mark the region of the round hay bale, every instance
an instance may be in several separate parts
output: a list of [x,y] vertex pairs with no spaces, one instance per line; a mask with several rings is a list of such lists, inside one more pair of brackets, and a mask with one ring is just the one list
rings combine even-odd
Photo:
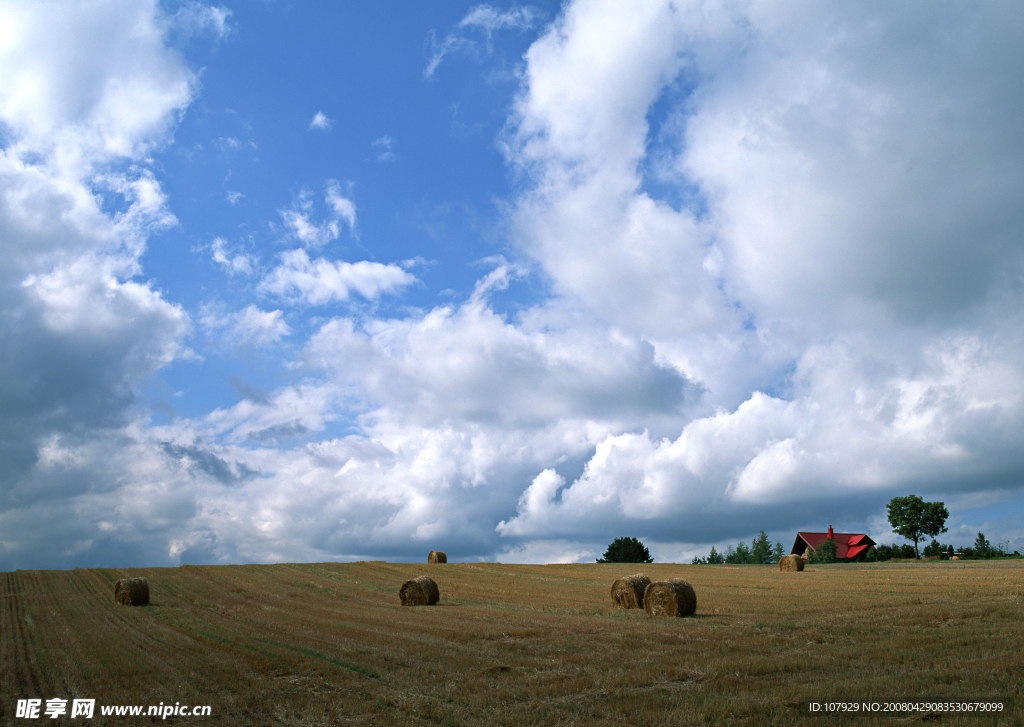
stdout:
[[427,576],[421,576],[404,582],[399,593],[402,606],[435,605],[439,599],[439,591],[435,582]]
[[134,578],[121,579],[115,582],[114,589],[115,601],[121,605],[130,606],[149,605],[149,587],[146,578],[136,577]]
[[428,564],[440,564],[447,563],[447,557],[445,553],[441,551],[435,551],[431,550],[428,555]]
[[780,571],[803,571],[805,563],[802,557],[795,555],[782,556],[778,563]]
[[611,586],[611,594],[612,602],[617,606],[624,608],[642,608],[644,604],[644,593],[651,580],[646,574],[634,574],[617,579]]
[[668,579],[650,583],[646,588],[643,599],[644,609],[648,615],[657,616],[663,615],[684,617],[694,615],[696,608],[696,596],[691,584],[682,579]]

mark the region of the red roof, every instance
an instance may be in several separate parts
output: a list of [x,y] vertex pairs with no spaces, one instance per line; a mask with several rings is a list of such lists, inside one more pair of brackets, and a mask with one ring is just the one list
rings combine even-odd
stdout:
[[[865,534],[853,533],[844,533],[834,532],[833,537],[836,544],[836,559],[852,558],[864,551],[870,546],[876,543]],[[819,546],[828,536],[828,532],[798,532],[791,553],[801,555],[809,547],[813,549]]]

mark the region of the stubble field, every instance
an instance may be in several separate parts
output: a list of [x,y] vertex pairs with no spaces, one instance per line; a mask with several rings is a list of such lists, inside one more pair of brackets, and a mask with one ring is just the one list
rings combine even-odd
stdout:
[[[779,573],[774,566],[411,564],[377,562],[0,572],[0,724],[149,724],[157,718],[101,717],[30,720],[14,718],[18,698],[95,698],[98,705],[210,704],[211,717],[169,717],[166,723],[264,725],[622,725],[887,723],[1024,724],[1024,561],[809,566],[801,573]],[[682,576],[697,592],[696,618],[656,618],[613,607],[608,593],[613,579],[641,570],[656,579]],[[812,714],[810,702],[1002,702],[1002,713]],[[435,607],[401,607],[397,592],[404,579],[429,574],[440,586],[441,600]],[[150,583],[151,606],[129,608],[113,603],[113,580],[143,575]]]

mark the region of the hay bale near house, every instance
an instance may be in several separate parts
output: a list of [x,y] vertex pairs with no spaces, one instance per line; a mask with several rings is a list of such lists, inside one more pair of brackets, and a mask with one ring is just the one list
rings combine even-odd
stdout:
[[788,555],[782,557],[778,563],[780,571],[803,571],[805,563],[803,558],[797,555]]
[[442,564],[447,563],[447,557],[445,553],[441,551],[437,551],[431,550],[428,555],[428,564]]
[[647,575],[641,573],[627,576],[618,579],[611,585],[611,594],[612,602],[617,606],[628,609],[633,608],[644,608],[644,593],[651,580]]
[[669,579],[650,583],[645,590],[643,601],[645,611],[648,615],[657,616],[665,615],[681,617],[692,616],[696,609],[696,596],[693,588],[690,583],[682,579]]
[[399,594],[401,602],[403,606],[435,605],[439,599],[439,590],[435,582],[427,576],[421,576],[407,581],[401,586]]
[[114,587],[114,592],[115,600],[118,604],[128,606],[140,606],[149,604],[149,590],[148,581],[144,578],[136,577],[134,578],[121,579],[115,582]]

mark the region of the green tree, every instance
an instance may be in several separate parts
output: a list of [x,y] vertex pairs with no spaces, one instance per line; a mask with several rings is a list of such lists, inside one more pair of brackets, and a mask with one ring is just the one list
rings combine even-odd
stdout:
[[736,546],[734,550],[730,545],[725,558],[725,562],[729,564],[748,564],[753,562],[750,550],[746,544],[741,541]]
[[995,556],[996,552],[982,532],[979,532],[973,547],[974,555],[979,558],[990,558]]
[[771,562],[776,563],[784,556],[784,549],[781,542],[777,541],[773,549],[771,557]]
[[948,511],[942,502],[926,502],[916,494],[903,497],[894,497],[887,506],[888,520],[894,531],[905,538],[913,541],[915,557],[921,557],[917,546],[921,538],[927,536],[935,536],[946,531],[945,522],[949,515]]
[[832,563],[836,562],[836,544],[833,538],[826,538],[818,547],[813,549],[809,555],[808,561],[811,563]]
[[713,545],[709,554],[706,559],[706,564],[725,564],[725,558],[721,553],[717,552]]
[[649,563],[653,561],[646,546],[636,538],[628,537],[618,537],[608,547],[602,558],[597,559],[597,563]]
[[765,564],[776,562],[772,560],[772,546],[765,532],[762,529],[757,536],[752,540],[750,552],[751,556],[750,563]]

